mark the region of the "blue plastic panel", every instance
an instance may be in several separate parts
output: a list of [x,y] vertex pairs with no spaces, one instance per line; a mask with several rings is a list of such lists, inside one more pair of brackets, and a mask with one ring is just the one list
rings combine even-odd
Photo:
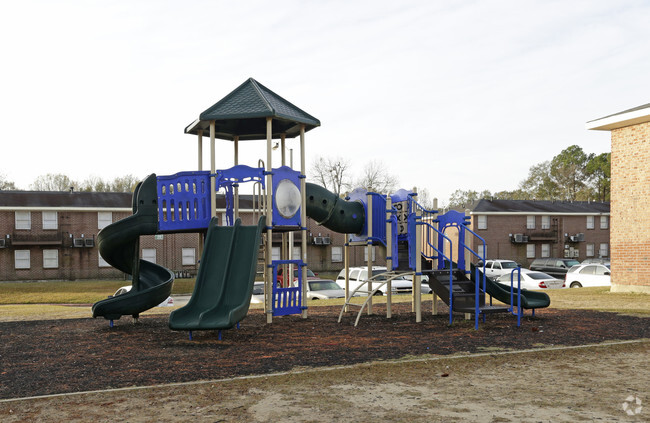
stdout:
[[[273,291],[272,312],[273,316],[279,316],[297,314],[302,314],[302,268],[305,264],[300,260],[272,260],[273,273]],[[299,270],[297,273],[298,277],[297,286],[282,288],[278,286],[277,282],[278,265],[282,264],[294,264]],[[291,276],[288,280],[292,281]]]
[[300,192],[301,185],[300,180],[300,172],[285,166],[279,168],[273,169],[272,182],[273,180],[273,206],[272,223],[274,227],[276,226],[285,227],[290,226],[301,227],[301,207],[298,207],[294,214],[290,216],[283,216],[278,209],[277,203],[280,199],[277,194],[277,188],[284,180],[291,182],[297,189],[298,195],[302,195]]
[[158,226],[160,231],[176,232],[201,230],[208,227],[210,219],[210,173],[206,171],[196,171],[194,172],[180,172],[173,175],[157,177],[158,209]]

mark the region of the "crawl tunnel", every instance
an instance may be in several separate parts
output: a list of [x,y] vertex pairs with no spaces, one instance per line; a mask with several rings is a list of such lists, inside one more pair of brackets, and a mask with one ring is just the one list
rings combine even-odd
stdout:
[[319,224],[335,232],[351,234],[360,234],[363,230],[365,223],[365,209],[362,203],[355,201],[346,201],[323,187],[312,183],[306,183],[306,215],[313,219]]

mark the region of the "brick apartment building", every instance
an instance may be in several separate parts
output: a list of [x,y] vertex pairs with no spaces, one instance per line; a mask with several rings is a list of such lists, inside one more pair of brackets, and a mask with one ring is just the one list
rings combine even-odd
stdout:
[[[109,279],[124,278],[125,274],[113,268],[101,258],[95,240],[101,229],[132,214],[131,205],[132,195],[127,193],[0,191],[0,281]],[[201,235],[196,233],[175,233],[142,236],[140,243],[140,257],[164,266],[181,276],[195,276],[200,258],[199,244]],[[344,235],[331,232],[308,219],[308,267],[315,272],[338,272],[344,267]],[[252,224],[254,218],[250,199],[243,195],[240,200],[240,212],[243,224]],[[367,253],[365,248],[352,248],[350,255],[351,265],[363,265]],[[280,249],[281,233],[274,233],[273,259],[279,259],[282,255]],[[217,197],[217,214],[221,220],[225,221],[225,210],[223,198]],[[300,235],[296,232],[293,251],[294,257],[300,257]],[[375,260],[383,261],[383,252],[375,246]]]
[[[486,241],[486,258],[514,260],[526,267],[536,258],[547,257],[569,257],[582,261],[588,258],[610,258],[610,216],[609,203],[589,202],[536,201],[520,200],[492,200],[482,199],[475,203],[470,211],[471,221],[470,228]],[[481,254],[482,246],[475,242],[473,248]]]
[[650,103],[641,106],[591,121],[586,124],[586,129],[611,131],[611,187],[612,221],[611,240],[612,292],[650,292],[650,166]]

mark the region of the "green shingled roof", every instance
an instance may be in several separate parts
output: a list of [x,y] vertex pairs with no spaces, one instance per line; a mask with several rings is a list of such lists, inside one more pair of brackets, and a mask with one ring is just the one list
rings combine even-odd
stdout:
[[273,138],[279,138],[283,132],[288,139],[300,135],[300,125],[305,124],[305,131],[308,131],[320,125],[320,121],[284,99],[252,78],[250,78],[221,100],[200,114],[199,118],[185,128],[185,133],[197,134],[199,130],[203,130],[203,136],[209,136],[209,121],[214,120],[216,124],[216,138],[231,140],[236,136],[241,140],[253,140],[266,139],[266,118],[273,117]]

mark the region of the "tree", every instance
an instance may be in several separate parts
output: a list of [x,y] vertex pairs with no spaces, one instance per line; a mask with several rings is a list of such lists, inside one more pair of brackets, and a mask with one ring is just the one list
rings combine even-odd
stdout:
[[131,174],[126,175],[121,177],[116,177],[110,185],[111,191],[116,192],[133,192],[140,180]]
[[0,174],[0,190],[16,190],[15,183],[6,179],[6,175],[1,173]]
[[572,145],[561,152],[552,159],[550,163],[550,177],[557,187],[556,197],[569,201],[581,200],[582,199],[586,200],[588,196],[588,191],[586,182],[588,178],[585,172],[586,164],[594,157],[585,153],[580,146]]
[[523,193],[526,193],[531,199],[542,200],[550,200],[557,197],[558,186],[553,180],[550,175],[551,161],[545,161],[531,167],[527,178],[522,181],[519,186],[519,190]]
[[374,160],[364,165],[363,173],[356,185],[365,188],[366,190],[382,194],[388,194],[394,191],[398,184],[398,178],[388,172],[384,163],[378,160]]
[[491,191],[485,190],[479,193],[479,192],[472,190],[462,190],[458,189],[451,194],[447,207],[452,208],[466,208],[471,206],[475,202],[483,198],[492,198]]
[[48,174],[39,176],[30,186],[32,190],[41,191],[66,191],[74,187],[74,182],[67,176],[63,174],[54,174],[48,173]]
[[106,192],[111,191],[110,183],[108,183],[101,178],[93,175],[86,179],[80,184],[78,190],[86,192]]
[[585,169],[585,173],[589,178],[593,196],[598,201],[610,201],[611,173],[611,153],[602,153],[591,158],[587,164]]
[[312,165],[311,172],[315,181],[322,186],[340,196],[342,191],[350,187],[350,178],[348,174],[350,165],[348,161],[340,157],[326,157],[318,156]]

